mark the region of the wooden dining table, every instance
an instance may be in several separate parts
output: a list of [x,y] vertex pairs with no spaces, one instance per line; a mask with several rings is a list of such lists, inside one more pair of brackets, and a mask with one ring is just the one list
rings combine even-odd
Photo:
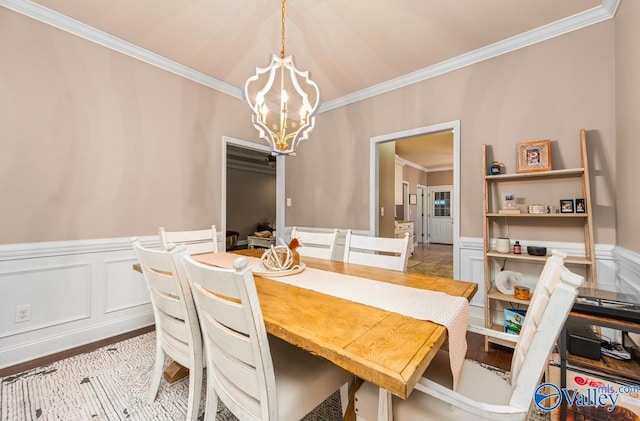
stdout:
[[[280,282],[276,280],[254,275],[262,313],[268,333],[324,358],[360,378],[379,386],[382,391],[388,391],[389,406],[392,394],[404,399],[408,397],[422,374],[447,338],[447,328],[431,321],[417,319],[393,312]],[[415,288],[441,292],[470,300],[479,288],[475,283],[421,274],[388,270],[336,261],[306,257],[300,259],[307,267]],[[259,257],[265,250],[249,249],[232,252],[241,255]],[[197,261],[211,264],[213,256],[209,253],[192,256]]]

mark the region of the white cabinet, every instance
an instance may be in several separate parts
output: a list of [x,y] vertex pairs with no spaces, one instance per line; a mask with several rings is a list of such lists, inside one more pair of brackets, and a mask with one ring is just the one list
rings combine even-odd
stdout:
[[414,221],[395,221],[395,238],[403,238],[407,232],[410,234],[409,252],[411,256],[414,252]]
[[396,162],[395,165],[395,175],[394,184],[395,188],[394,190],[395,194],[394,196],[396,205],[403,205],[403,170],[404,164]]

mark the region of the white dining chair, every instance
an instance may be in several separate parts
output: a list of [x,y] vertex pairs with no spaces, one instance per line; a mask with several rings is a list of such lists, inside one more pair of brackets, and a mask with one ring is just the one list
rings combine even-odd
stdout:
[[[453,390],[448,353],[440,350],[406,401],[393,397],[389,410],[394,421],[455,420],[526,420],[537,388],[547,365],[549,356],[576,298],[578,288],[584,281],[583,277],[569,271],[563,264],[564,254],[555,251],[548,258],[529,305],[521,331],[518,336],[483,328],[469,327],[470,331],[510,341],[516,343],[512,361],[510,383],[492,371],[468,360],[464,361],[457,390]],[[378,409],[384,396],[374,384],[365,382],[355,393],[355,409],[358,420],[375,420],[381,415]]]
[[345,241],[344,256],[344,262],[400,271],[406,271],[408,259],[410,235],[407,232],[403,238],[393,238],[375,237],[352,234],[351,230],[347,230]]
[[185,254],[184,261],[202,328],[207,362],[207,397],[205,413],[205,420],[214,420],[216,416],[217,400],[221,400],[232,413],[241,420],[299,420],[352,379],[352,375],[327,361],[273,336],[267,334],[252,272],[245,257],[240,257],[234,261],[234,269],[225,269],[203,265]]
[[185,244],[187,251],[191,254],[197,254],[213,252],[218,252],[217,233],[215,224],[209,228],[200,230],[184,231],[166,231],[164,227],[159,227],[159,234],[162,246],[166,248],[170,243],[179,244]]
[[165,355],[189,369],[189,391],[186,420],[197,420],[202,387],[204,363],[202,337],[195,307],[181,259],[186,250],[184,245],[175,246],[170,250],[154,250],[142,247],[137,239],[132,239],[133,246],[150,293],[156,328],[156,349],[155,362],[150,387],[149,402],[153,402],[157,395],[164,367]]
[[291,235],[291,238],[297,238],[301,246],[297,250],[300,256],[312,257],[331,260],[333,259],[334,252],[336,247],[338,235],[338,230],[336,229],[329,231],[321,231],[301,229],[297,227],[293,227]]

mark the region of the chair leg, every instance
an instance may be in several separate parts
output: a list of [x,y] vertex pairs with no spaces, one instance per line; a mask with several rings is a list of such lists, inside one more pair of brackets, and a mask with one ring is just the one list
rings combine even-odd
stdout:
[[157,340],[156,352],[156,356],[152,375],[150,384],[149,397],[149,403],[153,403],[157,395],[164,367],[165,353],[161,346],[159,341]]
[[349,402],[349,390],[351,382],[348,383],[345,383],[340,389],[341,406],[343,418],[345,416]]
[[218,398],[216,392],[214,388],[214,382],[212,372],[210,375],[209,371],[213,372],[213,368],[208,368],[207,371],[206,401],[204,419],[204,421],[215,421],[217,414]]
[[378,420],[392,421],[392,396],[390,392],[385,389],[380,387],[379,390],[378,415]]
[[203,376],[203,370],[202,363],[195,362],[195,363],[190,370],[189,377],[189,384],[188,405],[186,417],[186,420],[191,421],[196,421],[198,417],[199,406],[200,402]]

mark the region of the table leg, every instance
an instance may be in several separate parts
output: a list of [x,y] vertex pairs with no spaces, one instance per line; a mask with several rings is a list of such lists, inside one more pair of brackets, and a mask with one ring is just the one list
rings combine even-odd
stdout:
[[379,388],[378,416],[378,421],[392,421],[392,396],[390,392],[383,388]]
[[165,368],[163,375],[166,381],[173,383],[189,375],[189,369],[174,361],[173,361]]

